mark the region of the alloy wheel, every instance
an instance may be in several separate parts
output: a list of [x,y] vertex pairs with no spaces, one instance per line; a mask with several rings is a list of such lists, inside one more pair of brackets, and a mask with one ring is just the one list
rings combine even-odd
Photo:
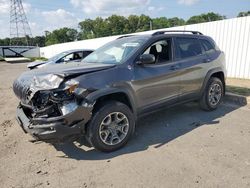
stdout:
[[220,85],[216,83],[215,83],[211,85],[209,90],[209,94],[208,96],[209,102],[212,106],[216,106],[220,101],[222,96],[222,89]]
[[128,119],[126,115],[120,112],[113,112],[109,114],[102,120],[102,121],[100,125],[99,132],[100,140],[101,138],[102,142],[108,145],[116,145],[120,143],[124,140],[128,133],[129,129],[129,123]]

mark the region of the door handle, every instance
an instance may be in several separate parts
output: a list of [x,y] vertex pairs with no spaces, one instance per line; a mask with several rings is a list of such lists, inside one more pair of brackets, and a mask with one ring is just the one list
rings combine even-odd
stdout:
[[170,68],[170,70],[178,70],[180,67],[180,65],[172,65]]

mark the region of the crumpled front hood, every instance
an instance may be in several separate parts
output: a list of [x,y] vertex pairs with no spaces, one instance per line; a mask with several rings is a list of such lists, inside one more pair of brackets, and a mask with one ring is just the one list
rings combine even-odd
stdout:
[[22,74],[14,81],[13,86],[13,90],[15,94],[22,102],[27,104],[37,91],[42,90],[49,90],[58,88],[63,81],[64,81],[66,77],[72,77],[80,75],[99,71],[111,68],[115,66],[115,65],[102,64],[90,63],[91,64],[83,63],[73,63],[69,64],[61,65],[56,65],[52,67],[37,69],[25,72]]
[[71,62],[73,63],[65,64],[60,64],[48,67],[41,68],[41,69],[32,70],[31,73],[34,73],[32,74],[36,75],[53,74],[58,75],[62,77],[66,77],[75,75],[79,75],[94,72],[99,71],[110,68],[114,67],[117,65],[107,64],[90,63],[76,62]]

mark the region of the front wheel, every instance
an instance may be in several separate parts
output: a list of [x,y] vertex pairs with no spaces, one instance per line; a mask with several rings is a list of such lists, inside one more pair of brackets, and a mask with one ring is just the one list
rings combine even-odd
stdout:
[[223,84],[221,80],[215,77],[211,77],[208,82],[202,97],[200,100],[200,106],[203,110],[210,111],[217,109],[217,108],[222,101],[224,94],[224,88]]
[[120,148],[126,144],[133,133],[135,128],[135,121],[134,116],[128,106],[122,103],[114,101],[111,101],[101,106],[94,114],[93,117],[89,123],[87,133],[87,138],[93,147],[100,151],[107,152],[115,151]]

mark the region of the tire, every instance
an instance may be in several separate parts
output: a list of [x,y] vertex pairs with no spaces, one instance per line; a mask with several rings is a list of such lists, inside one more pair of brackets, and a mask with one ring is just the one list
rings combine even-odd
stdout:
[[96,149],[103,152],[111,152],[119,149],[125,145],[134,132],[135,126],[135,120],[134,116],[128,106],[122,103],[115,101],[110,101],[105,103],[94,113],[92,118],[89,123],[87,129],[87,138],[90,144]]
[[200,100],[200,105],[201,109],[205,110],[206,111],[212,111],[218,108],[218,107],[222,101],[222,100],[224,96],[224,89],[225,89],[223,84],[221,80],[220,79],[215,77],[211,77],[207,83],[207,84],[201,99]]

